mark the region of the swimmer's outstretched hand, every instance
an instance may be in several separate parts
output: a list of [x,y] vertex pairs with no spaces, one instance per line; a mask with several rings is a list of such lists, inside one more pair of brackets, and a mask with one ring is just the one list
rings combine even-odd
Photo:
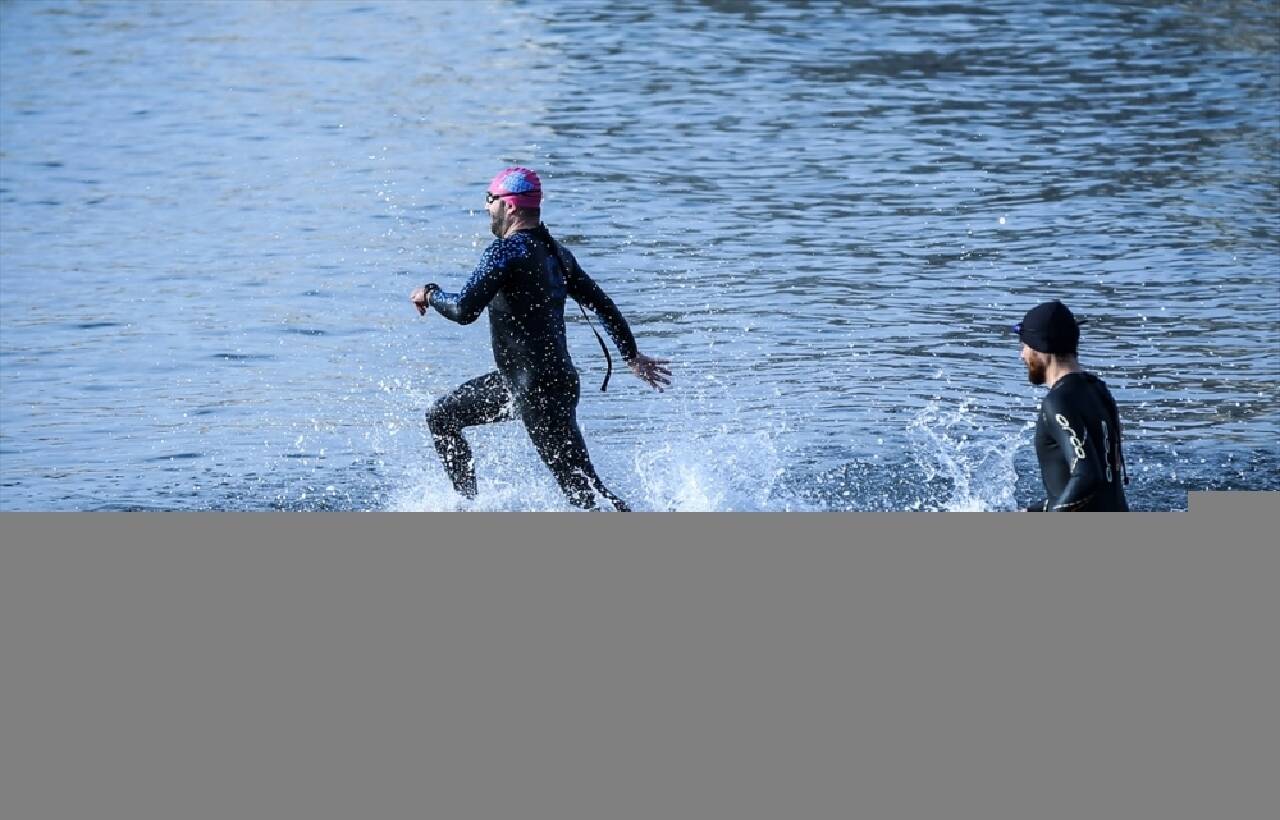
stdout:
[[636,376],[660,392],[663,392],[664,386],[669,386],[671,382],[671,370],[666,366],[670,361],[648,357],[638,353],[635,358],[628,362],[629,367]]

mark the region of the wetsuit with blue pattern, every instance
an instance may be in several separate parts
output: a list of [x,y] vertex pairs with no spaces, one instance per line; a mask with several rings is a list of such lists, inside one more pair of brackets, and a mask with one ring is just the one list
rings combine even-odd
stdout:
[[587,508],[594,506],[593,487],[621,508],[626,507],[600,483],[575,418],[581,385],[567,346],[564,312],[567,296],[596,313],[626,361],[636,358],[637,345],[624,317],[603,290],[581,269],[574,256],[541,227],[517,231],[492,243],[459,294],[430,289],[427,304],[449,320],[469,325],[488,307],[492,347],[497,370],[469,381],[439,401],[426,414],[435,445],[456,490],[467,498],[476,496],[475,459],[461,431],[467,427],[501,421],[522,420],[542,461],[549,467],[567,498],[575,506]]

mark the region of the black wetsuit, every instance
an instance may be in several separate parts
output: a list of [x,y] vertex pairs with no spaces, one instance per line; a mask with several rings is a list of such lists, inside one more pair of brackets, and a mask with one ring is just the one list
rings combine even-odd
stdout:
[[595,472],[575,417],[580,393],[579,378],[567,348],[564,315],[566,296],[597,313],[625,360],[632,361],[638,350],[627,322],[604,291],[584,272],[570,252],[554,240],[541,225],[494,241],[486,250],[475,270],[458,295],[432,289],[428,304],[446,318],[464,325],[473,322],[487,306],[489,312],[491,339],[497,370],[469,381],[439,401],[426,414],[436,448],[457,491],[470,498],[477,493],[473,455],[461,431],[468,426],[522,419],[540,456],[571,503],[584,509],[594,505],[593,487],[622,510],[626,506],[606,489]]
[[1104,382],[1091,374],[1076,372],[1062,377],[1044,398],[1036,425],[1035,446],[1048,499],[1029,508],[1036,511],[1128,511],[1123,484],[1127,483],[1120,439],[1120,423],[1115,403]]

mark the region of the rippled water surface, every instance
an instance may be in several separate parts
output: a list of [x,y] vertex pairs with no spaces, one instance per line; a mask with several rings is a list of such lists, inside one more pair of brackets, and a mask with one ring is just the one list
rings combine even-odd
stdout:
[[[483,185],[504,164],[528,164],[544,172],[544,218],[628,315],[644,352],[674,360],[676,386],[660,396],[624,373],[601,395],[603,360],[588,328],[570,315],[570,338],[585,388],[579,416],[603,476],[641,509],[1013,509],[1039,492],[1028,428],[1043,390],[1029,386],[1007,327],[1037,302],[1057,296],[1087,317],[1081,361],[1111,384],[1125,421],[1135,509],[1185,509],[1188,489],[1280,489],[1280,34],[1276,3],[614,2],[0,2],[0,509],[458,509],[420,421],[430,401],[493,366],[486,329],[416,316],[406,295],[428,279],[457,290],[489,239]],[[565,505],[520,427],[505,424],[475,433],[483,509],[562,509]]]

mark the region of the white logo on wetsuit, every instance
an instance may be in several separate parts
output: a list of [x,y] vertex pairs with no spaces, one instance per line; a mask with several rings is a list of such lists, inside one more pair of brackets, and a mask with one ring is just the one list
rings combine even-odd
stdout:
[[1101,424],[1104,435],[1104,451],[1106,455],[1105,459],[1106,463],[1106,479],[1109,484],[1113,479],[1113,471],[1111,461],[1111,449],[1109,437],[1109,427],[1106,421],[1102,419]]
[[1065,416],[1059,413],[1055,417],[1057,422],[1063,430],[1069,434],[1076,458],[1070,465],[1071,470],[1074,471],[1077,460],[1082,460],[1086,458],[1086,454],[1082,443]]

